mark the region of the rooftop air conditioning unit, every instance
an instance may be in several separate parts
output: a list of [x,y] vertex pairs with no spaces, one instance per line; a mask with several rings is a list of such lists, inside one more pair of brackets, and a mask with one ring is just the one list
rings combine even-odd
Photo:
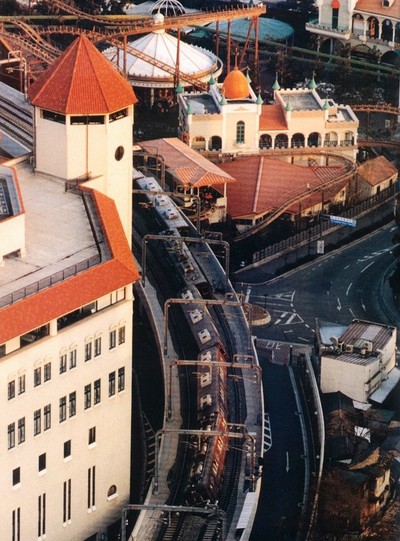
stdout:
[[353,353],[354,349],[354,346],[351,344],[347,344],[345,347],[345,351],[349,353]]

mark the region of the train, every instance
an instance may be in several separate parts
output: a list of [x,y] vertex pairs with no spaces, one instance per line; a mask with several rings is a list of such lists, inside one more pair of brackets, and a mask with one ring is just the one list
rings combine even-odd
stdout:
[[163,191],[156,180],[150,177],[143,177],[139,174],[135,179],[138,190],[143,190],[140,205],[153,211],[151,217],[153,226],[159,236],[164,237],[158,245],[168,265],[174,270],[172,274],[180,287],[180,298],[189,302],[180,304],[198,350],[197,362],[189,370],[190,377],[195,377],[193,387],[195,391],[191,399],[195,412],[191,428],[202,433],[193,436],[190,446],[187,481],[184,497],[187,505],[200,506],[207,503],[216,503],[219,499],[224,478],[227,454],[229,448],[227,435],[229,423],[228,394],[228,370],[226,366],[211,365],[210,363],[224,363],[229,360],[229,355],[204,299],[211,298],[214,287],[207,279],[190,250],[190,243],[183,240],[193,230],[193,226],[183,216],[168,194],[156,193]]

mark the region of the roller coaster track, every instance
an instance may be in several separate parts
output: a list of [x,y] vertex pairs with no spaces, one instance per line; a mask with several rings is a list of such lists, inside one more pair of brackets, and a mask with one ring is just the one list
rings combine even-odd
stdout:
[[39,31],[35,29],[29,24],[20,19],[14,19],[13,24],[21,30],[25,35],[25,37],[29,38],[33,43],[41,47],[46,52],[51,55],[56,56],[60,54],[60,50],[54,46],[44,39]]
[[[299,195],[298,194],[287,199],[283,205],[276,209],[264,220],[253,227],[245,231],[234,238],[234,242],[239,242],[249,238],[256,233],[259,233],[265,229],[274,221],[278,218],[289,208],[294,204],[298,203],[307,198],[312,194],[319,193],[323,190],[344,182],[350,180],[357,170],[357,164],[351,160],[340,155],[323,151],[318,153],[319,156],[323,155],[327,157],[333,157],[346,163],[347,167],[347,171],[343,174],[318,186],[317,186],[306,191]],[[286,154],[290,154],[289,150]]]
[[[35,55],[48,64],[52,63],[61,53],[62,51],[50,45],[41,38],[40,34],[37,30],[29,31],[29,26],[25,24],[17,24],[34,42],[33,43],[21,35],[3,31],[0,26],[0,36],[5,38],[16,47],[28,52]],[[137,49],[130,45],[125,45],[111,33],[106,34],[100,31],[89,31],[74,27],[67,27],[70,34],[79,35],[84,34],[92,41],[96,43],[107,42],[124,51],[152,65],[157,67],[173,76],[176,76],[176,69],[172,66],[165,63]],[[207,84],[200,81],[195,77],[180,71],[179,74],[179,80],[186,82],[193,86],[202,90],[207,90]],[[44,49],[42,42],[47,45]],[[31,75],[35,76],[35,73],[31,71]],[[57,26],[54,30],[58,30]]]
[[[40,45],[38,43],[32,42],[21,35],[9,32],[4,29],[4,25],[0,25],[0,37],[4,38],[13,48],[21,50],[23,56],[27,56],[32,55],[36,61],[43,62],[45,66],[51,64],[57,57],[61,53],[58,50],[58,54],[52,53],[45,49]],[[32,65],[32,59],[28,62]]]
[[262,14],[266,13],[266,7],[262,4],[240,8],[219,9],[197,13],[185,14],[175,17],[165,17],[163,24],[159,25],[154,23],[152,18],[145,18],[141,19],[124,16],[119,17],[102,15],[93,15],[82,11],[60,0],[43,0],[44,2],[65,12],[76,16],[81,19],[87,20],[102,25],[106,24],[114,26],[127,26],[131,27],[129,31],[133,33],[147,33],[157,29],[164,29],[179,28],[183,26],[191,26],[215,21],[217,19],[230,20],[238,18],[258,17]]
[[358,139],[358,147],[383,147],[387,148],[400,149],[400,141],[391,140],[387,139],[385,140],[378,140],[370,139],[362,140]]
[[400,108],[393,106],[389,104],[356,104],[354,105],[350,105],[353,111],[365,112],[370,113],[384,113],[393,115],[400,116]]

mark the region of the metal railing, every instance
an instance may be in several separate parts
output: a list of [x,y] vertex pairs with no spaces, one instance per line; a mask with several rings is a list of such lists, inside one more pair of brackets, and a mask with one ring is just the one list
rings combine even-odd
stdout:
[[[313,226],[307,229],[271,245],[263,248],[253,253],[252,262],[254,263],[289,249],[318,236],[323,236],[326,231],[339,227],[327,221],[323,220]],[[383,203],[395,195],[396,191],[396,186],[394,183],[392,186],[353,206],[340,214],[344,218],[353,218],[362,214],[378,205]]]
[[101,256],[97,254],[93,256],[50,275],[27,286],[21,288],[11,293],[0,298],[0,308],[11,305],[18,301],[28,297],[65,280],[100,263],[101,261]]

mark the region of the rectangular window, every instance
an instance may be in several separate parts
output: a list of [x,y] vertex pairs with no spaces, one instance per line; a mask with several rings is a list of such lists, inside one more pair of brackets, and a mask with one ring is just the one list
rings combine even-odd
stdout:
[[51,428],[51,404],[49,404],[44,407],[44,430],[47,430]]
[[115,395],[116,390],[115,387],[115,371],[110,373],[109,374],[109,396],[111,396]]
[[51,378],[51,362],[49,362],[44,365],[44,381],[49,381]]
[[243,144],[245,141],[245,123],[242,121],[238,121],[236,127],[236,142],[240,144]]
[[38,537],[44,536],[46,533],[46,495],[45,493],[38,497]]
[[49,111],[42,109],[42,114],[43,118],[51,121],[60,123],[65,124],[66,122],[66,116],[62,114]]
[[34,385],[35,387],[41,384],[41,367],[34,369]]
[[59,421],[60,423],[66,420],[66,396],[59,398]]
[[36,435],[40,434],[41,430],[41,410],[39,409],[34,412],[34,435]]
[[75,349],[71,350],[69,355],[70,365],[70,369],[72,369],[76,367],[77,363],[77,351],[78,350]]
[[11,449],[15,447],[15,423],[12,423],[8,425],[8,429],[7,434],[8,432],[8,449]]
[[87,499],[88,509],[94,508],[95,504],[95,466],[94,466],[88,469],[88,490]]
[[100,403],[101,399],[101,380],[99,379],[94,382],[94,404],[96,404]]
[[18,394],[23,394],[25,391],[25,375],[22,375],[18,377]]
[[70,457],[71,455],[71,440],[67,440],[64,444],[63,453],[64,459]]
[[118,369],[118,392],[120,392],[124,390],[125,388],[125,369],[126,368],[122,367]]
[[13,381],[8,382],[8,400],[13,399],[15,396],[15,380],[11,380]]
[[114,331],[110,331],[109,336],[109,349],[112,349],[116,347],[116,330],[112,330]]
[[18,419],[18,444],[25,442],[25,417]]
[[60,374],[65,373],[67,370],[67,354],[64,354],[60,356],[60,365],[59,370]]
[[89,385],[85,385],[84,390],[84,409],[87,409],[91,407],[91,384],[87,384]]
[[125,326],[123,326],[118,329],[118,344],[120,345],[124,343],[125,343]]
[[73,392],[69,394],[69,417],[72,417],[76,415],[76,392]]
[[94,344],[94,355],[95,357],[101,355],[101,337],[99,337],[95,339]]
[[21,481],[20,466],[12,471],[12,482],[13,486],[14,486],[20,483]]
[[125,108],[123,109],[122,109],[112,113],[110,113],[109,117],[109,121],[110,123],[114,121],[118,120],[127,116],[128,114],[128,110],[129,109]]
[[16,508],[18,509],[12,511],[12,541],[20,541],[20,532],[21,528],[20,523],[21,519],[20,514],[20,508]]
[[96,441],[96,427],[93,427],[89,429],[89,433],[88,442],[89,445],[94,444]]
[[92,342],[87,342],[85,345],[85,361],[89,361],[92,357]]
[[39,455],[38,460],[38,471],[40,472],[46,469],[46,453],[42,453],[44,454]]
[[71,520],[71,479],[69,479],[69,480],[63,483],[63,523],[67,523],[66,522]]

